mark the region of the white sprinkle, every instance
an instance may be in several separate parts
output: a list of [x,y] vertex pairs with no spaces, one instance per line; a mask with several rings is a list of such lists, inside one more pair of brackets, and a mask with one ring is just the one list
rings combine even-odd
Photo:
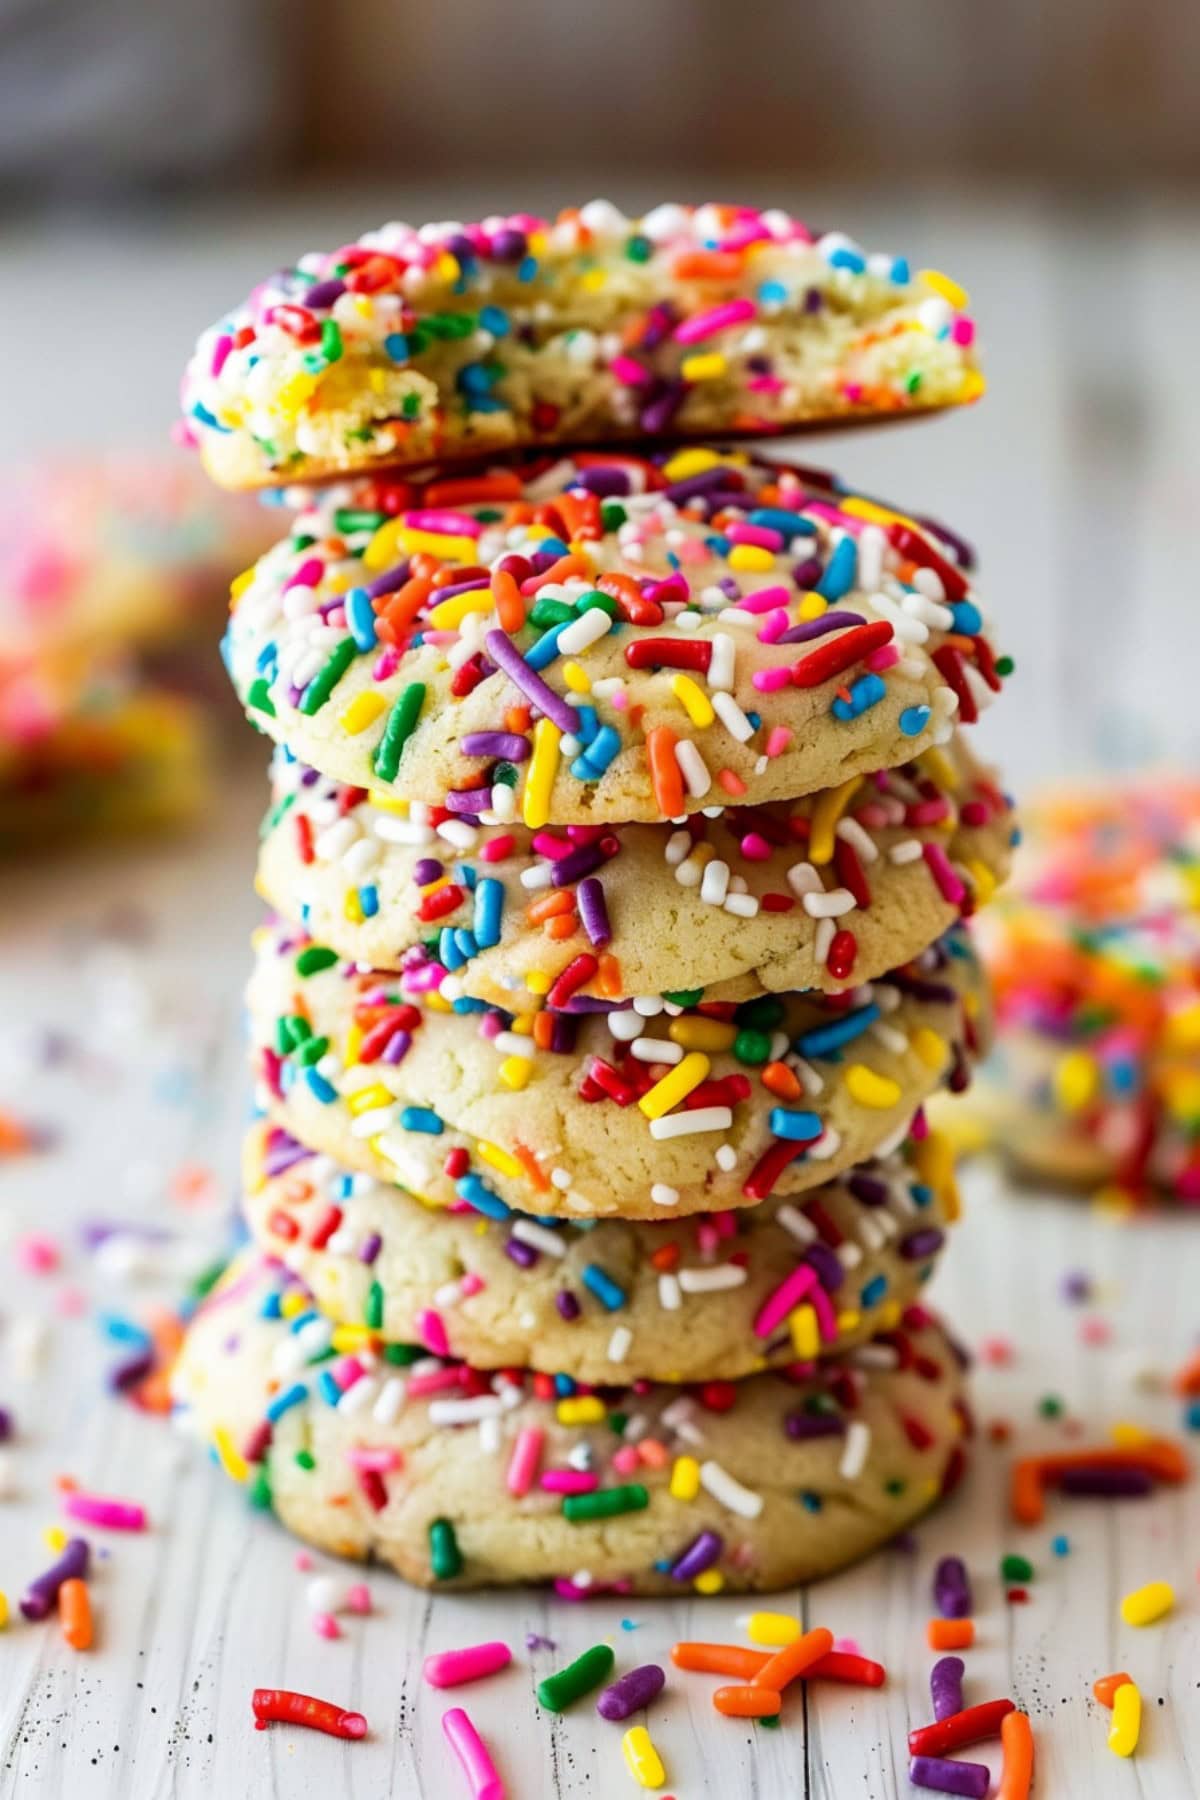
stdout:
[[658,1287],[659,1302],[662,1310],[675,1311],[680,1309],[682,1302],[681,1286],[673,1273],[664,1273],[659,1276]]
[[727,1130],[732,1126],[732,1111],[729,1107],[714,1106],[675,1113],[650,1121],[650,1135],[658,1141]]
[[700,1267],[680,1270],[678,1276],[679,1286],[684,1293],[703,1293],[729,1290],[743,1285],[747,1278],[747,1270],[743,1267],[732,1262],[708,1267]]
[[760,909],[760,903],[757,898],[747,893],[739,892],[732,892],[725,898],[724,909],[733,916],[744,918],[756,917]]
[[493,1394],[485,1394],[463,1399],[435,1399],[430,1401],[427,1410],[430,1423],[437,1425],[455,1425],[476,1423],[486,1418],[498,1416],[504,1409],[504,1403],[501,1397]]
[[510,1236],[541,1252],[560,1259],[566,1255],[567,1245],[561,1232],[548,1228],[529,1218],[521,1217],[512,1222]]
[[816,1228],[807,1216],[791,1203],[785,1203],[779,1207],[776,1213],[776,1219],[795,1240],[806,1246],[814,1241],[818,1235]]
[[464,852],[474,851],[478,835],[477,829],[464,819],[450,818],[441,822],[436,828],[437,835],[454,848]]
[[348,1601],[349,1583],[335,1575],[323,1574],[315,1577],[308,1583],[306,1590],[306,1602],[312,1612],[320,1614],[333,1614],[341,1611]]
[[737,1165],[737,1153],[733,1146],[728,1144],[723,1144],[717,1149],[714,1160],[723,1173],[730,1173]]
[[670,1065],[674,1065],[683,1060],[684,1052],[683,1047],[669,1040],[645,1036],[640,1036],[629,1045],[631,1054],[638,1060],[648,1063],[660,1063]]
[[895,865],[903,865],[919,860],[922,855],[922,846],[920,840],[912,838],[902,840],[891,847],[888,852],[888,858]]
[[619,1325],[614,1330],[610,1339],[607,1352],[608,1360],[613,1363],[621,1363],[625,1360],[633,1341],[632,1331],[626,1325]]
[[837,825],[835,835],[848,844],[855,850],[863,862],[871,863],[878,860],[879,850],[874,840],[859,822],[853,818],[843,817]]
[[813,944],[814,960],[818,966],[826,966],[837,928],[832,917],[824,917],[818,921]]
[[711,698],[714,710],[732,736],[739,742],[747,742],[754,733],[754,727],[731,693],[716,690]]
[[686,829],[673,831],[667,842],[664,853],[665,859],[669,866],[676,867],[688,857],[692,847],[692,836]]
[[658,1017],[665,1010],[665,1002],[659,994],[651,995],[635,996],[632,1001],[632,1006],[639,1015],[644,1018]]
[[372,1416],[375,1422],[385,1426],[394,1423],[405,1404],[407,1388],[404,1378],[394,1375],[384,1383],[372,1410]]
[[379,1387],[375,1380],[364,1376],[355,1381],[342,1394],[336,1408],[339,1414],[353,1416],[365,1410],[375,1399]]
[[651,1186],[650,1197],[653,1204],[660,1206],[668,1207],[677,1205],[680,1197],[679,1190],[666,1184],[656,1183]]
[[711,788],[711,775],[694,741],[681,737],[674,746],[674,756],[689,796],[693,798],[702,798]]
[[377,864],[382,853],[379,843],[372,837],[364,835],[357,839],[343,855],[341,859],[341,866],[352,880],[356,882]]
[[478,1436],[480,1452],[486,1455],[494,1455],[499,1451],[501,1444],[501,1427],[499,1417],[489,1417],[479,1421]]
[[700,886],[700,897],[703,902],[717,906],[722,905],[726,897],[731,871],[728,863],[719,858],[713,858],[706,866]]
[[678,884],[688,888],[697,886],[701,882],[706,864],[702,857],[692,855],[682,862],[675,868],[675,878]]
[[399,818],[390,813],[378,812],[374,819],[373,828],[376,836],[386,842],[408,847],[423,847],[435,841],[435,832],[426,824]]
[[394,1105],[383,1107],[377,1107],[360,1114],[351,1121],[350,1129],[353,1136],[362,1139],[367,1139],[387,1131],[395,1122]]
[[712,637],[712,655],[707,673],[707,686],[714,691],[732,691],[735,668],[735,642],[727,633],[719,632]]
[[808,1159],[815,1161],[829,1160],[839,1152],[842,1142],[841,1134],[827,1123],[821,1137],[805,1148]]
[[870,1447],[871,1435],[869,1428],[863,1420],[852,1420],[848,1427],[838,1471],[844,1480],[856,1480],[862,1473]]
[[813,918],[831,918],[844,916],[855,908],[856,902],[853,894],[847,888],[837,887],[827,892],[810,892],[803,895],[802,904],[806,913]]
[[699,1475],[700,1484],[721,1505],[747,1519],[758,1518],[764,1504],[762,1496],[743,1486],[718,1463],[711,1460],[706,1460],[700,1464]]
[[612,1037],[619,1042],[630,1042],[642,1034],[643,1020],[640,1014],[631,1007],[608,1014],[605,1022]]
[[810,862],[802,861],[792,866],[786,873],[786,879],[793,892],[801,898],[810,893],[819,893],[823,891],[823,882],[817,870]]

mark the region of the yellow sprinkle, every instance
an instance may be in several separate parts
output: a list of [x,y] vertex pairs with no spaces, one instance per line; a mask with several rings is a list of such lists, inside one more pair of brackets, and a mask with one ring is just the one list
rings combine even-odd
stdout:
[[584,271],[578,278],[578,285],[586,292],[598,292],[607,284],[607,272],[600,267]]
[[1200,1073],[1182,1067],[1164,1070],[1162,1079],[1165,1100],[1169,1111],[1176,1120],[1189,1124],[1200,1116]]
[[697,1051],[687,1055],[645,1094],[638,1101],[639,1108],[647,1119],[654,1120],[661,1118],[679,1104],[709,1076],[710,1059]]
[[352,1353],[369,1347],[374,1336],[367,1327],[353,1324],[340,1324],[335,1327],[331,1335],[331,1346],[337,1353]]
[[941,1070],[946,1065],[950,1054],[949,1047],[945,1039],[930,1027],[924,1026],[918,1028],[912,1033],[910,1041],[913,1049],[920,1060],[930,1069]]
[[682,1501],[690,1501],[696,1498],[699,1491],[699,1465],[697,1460],[691,1456],[681,1455],[676,1458],[672,1468],[669,1487],[670,1497]]
[[1063,1112],[1074,1113],[1085,1110],[1099,1089],[1100,1073],[1097,1061],[1084,1050],[1072,1050],[1064,1054],[1058,1061],[1053,1074],[1053,1085],[1056,1101]]
[[432,608],[429,614],[429,623],[437,630],[455,629],[470,614],[491,612],[495,603],[488,587],[466,592],[441,602]]
[[823,791],[817,799],[812,811],[808,847],[809,861],[818,866],[829,863],[834,855],[836,826],[861,783],[861,777],[855,777],[837,787]]
[[477,1140],[476,1151],[480,1158],[500,1173],[511,1179],[519,1179],[525,1175],[523,1165],[512,1155],[494,1143],[484,1140]]
[[980,398],[986,391],[986,379],[980,371],[967,369],[964,374],[958,397],[961,403],[970,403]]
[[880,1329],[886,1330],[895,1328],[899,1325],[904,1309],[898,1301],[892,1299],[884,1302],[878,1313]]
[[1178,1010],[1168,1016],[1165,1026],[1165,1041],[1170,1048],[1182,1050],[1194,1050],[1200,1047],[1200,1003],[1193,1003]]
[[43,1540],[51,1552],[58,1554],[64,1550],[67,1542],[67,1534],[61,1526],[53,1525],[44,1529],[42,1534]]
[[694,680],[685,674],[677,673],[671,679],[672,692],[684,707],[692,724],[703,730],[712,724],[715,716],[713,708],[707,696]]
[[545,997],[553,983],[553,976],[546,970],[531,970],[524,977],[526,987],[532,995]]
[[343,710],[339,718],[339,725],[350,735],[360,734],[386,710],[387,702],[383,695],[374,690],[365,690],[354,697]]
[[1155,1622],[1170,1612],[1174,1606],[1175,1596],[1172,1586],[1165,1581],[1153,1581],[1127,1594],[1121,1601],[1120,1610],[1122,1621],[1131,1626],[1144,1627]]
[[895,1105],[901,1098],[901,1089],[898,1082],[872,1070],[864,1064],[854,1064],[847,1069],[845,1077],[846,1088],[857,1104],[876,1109],[885,1109]]
[[885,526],[894,523],[903,523],[912,527],[916,523],[906,515],[862,496],[843,496],[838,499],[839,510],[872,523]]
[[721,1591],[725,1584],[725,1576],[719,1569],[709,1568],[696,1577],[693,1584],[695,1591],[703,1595],[710,1596],[714,1595]]
[[434,265],[434,271],[438,279],[451,285],[460,279],[461,273],[461,266],[458,259],[449,250],[444,250],[439,255]]
[[283,1318],[288,1319],[296,1317],[302,1312],[308,1309],[311,1303],[303,1292],[295,1291],[282,1297],[280,1301],[280,1313]]
[[503,1060],[498,1071],[500,1080],[511,1090],[520,1091],[527,1086],[533,1070],[533,1065],[530,1059],[511,1054]]
[[755,572],[767,572],[775,567],[775,554],[760,545],[744,544],[737,544],[730,549],[727,559],[730,568],[738,571]]
[[684,358],[681,364],[681,374],[686,381],[701,381],[719,377],[726,372],[727,364],[725,356],[721,352],[698,353]]
[[254,578],[256,565],[253,565],[234,578],[230,585],[230,593],[231,601],[237,601],[243,592],[249,587]]
[[744,461],[744,458],[728,456],[700,446],[692,446],[678,451],[664,466],[663,472],[668,482],[675,482],[702,473],[731,461]]
[[996,877],[988,866],[976,858],[968,861],[965,866],[974,886],[977,905],[985,904],[993,897],[997,884]]
[[399,560],[400,535],[403,529],[400,518],[391,518],[377,530],[363,551],[362,559],[364,568],[370,572],[378,572],[395,565]]
[[365,920],[360,896],[357,888],[350,888],[346,891],[343,910],[345,918],[350,922],[356,924],[360,924]]
[[380,1083],[361,1088],[347,1096],[347,1104],[352,1115],[356,1117],[377,1108],[395,1105],[395,1100],[389,1089]]
[[862,1313],[855,1309],[849,1309],[837,1314],[835,1322],[839,1336],[855,1331],[862,1322]]
[[387,812],[399,818],[409,818],[411,810],[410,802],[404,798],[380,791],[369,791],[369,801],[373,809]]
[[347,1030],[343,1053],[343,1059],[346,1065],[350,1066],[358,1063],[360,1057],[361,1047],[365,1034],[365,1029],[357,1023],[352,1023]]
[[1110,1436],[1115,1445],[1122,1448],[1131,1448],[1143,1445],[1149,1441],[1151,1435],[1144,1427],[1131,1421],[1119,1421],[1112,1426]]
[[635,1781],[642,1787],[648,1789],[659,1789],[665,1784],[666,1776],[664,1765],[645,1727],[640,1725],[632,1727],[625,1732],[622,1741],[623,1754],[628,1768]]
[[816,1313],[811,1305],[804,1304],[795,1308],[789,1316],[789,1326],[794,1350],[798,1360],[806,1362],[815,1360],[820,1350],[820,1336]]
[[525,784],[523,804],[523,821],[530,829],[542,829],[550,820],[550,800],[558,770],[562,732],[549,718],[543,717],[536,722],[533,734],[533,749]]
[[809,622],[822,616],[828,609],[828,603],[824,597],[813,590],[804,594],[798,608],[798,621],[802,623]]
[[962,311],[969,307],[970,302],[968,293],[962,286],[937,269],[923,269],[917,273],[917,279],[943,298],[956,310]]
[[1140,1734],[1141,1714],[1141,1699],[1139,1690],[1133,1683],[1127,1682],[1118,1687],[1113,1697],[1112,1720],[1107,1739],[1108,1749],[1120,1757],[1130,1757],[1136,1748]]
[[937,1196],[949,1221],[957,1219],[961,1210],[956,1179],[954,1150],[950,1140],[942,1132],[930,1131],[925,1138],[914,1142],[912,1146],[913,1163],[920,1180]]
[[6,1628],[9,1617],[9,1607],[6,1594],[0,1590],[0,1629]]
[[917,760],[922,771],[937,785],[950,792],[957,790],[961,784],[958,772],[950,759],[940,747],[933,746],[923,752]]
[[562,667],[562,672],[565,683],[570,691],[578,693],[586,693],[591,691],[591,678],[579,663],[572,661],[568,661]]
[[604,1404],[598,1396],[576,1396],[562,1399],[557,1403],[556,1416],[559,1423],[566,1426],[602,1423],[606,1417]]
[[720,1053],[731,1049],[737,1037],[737,1027],[733,1023],[699,1016],[681,1016],[672,1020],[668,1028],[669,1039],[687,1051],[702,1051],[710,1053]]
[[750,1615],[747,1624],[747,1632],[753,1643],[775,1647],[783,1647],[797,1640],[801,1634],[801,1627],[798,1619],[785,1613],[770,1611],[756,1611]]
[[246,1461],[236,1447],[226,1426],[216,1426],[213,1435],[214,1446],[220,1462],[227,1474],[236,1481],[245,1482],[248,1471]]
[[298,371],[281,385],[276,393],[275,403],[280,411],[287,415],[294,415],[299,412],[315,392],[318,385],[318,376],[308,371]]

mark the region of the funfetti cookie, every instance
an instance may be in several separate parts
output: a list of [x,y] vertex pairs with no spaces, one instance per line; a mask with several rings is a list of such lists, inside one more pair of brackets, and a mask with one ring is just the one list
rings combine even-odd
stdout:
[[463,477],[341,488],[305,500],[292,532],[236,583],[225,656],[250,718],[303,762],[344,783],[439,806],[467,821],[559,825],[675,819],[706,808],[755,804],[838,787],[947,741],[956,718],[970,724],[998,691],[1009,664],[997,658],[966,568],[970,552],[950,533],[847,491],[830,475],[697,447],[656,462],[593,453]]
[[310,252],[268,278],[200,338],[182,384],[186,426],[213,477],[225,487],[250,487],[550,445],[777,431],[926,412],[975,400],[982,391],[966,292],[938,270],[912,271],[902,256],[867,254],[841,232],[815,233],[780,210],[665,204],[636,220],[599,200],[546,221],[526,214],[416,227],[394,222],[330,252]]
[[463,1202],[439,1209],[307,1150],[280,1129],[260,1125],[249,1132],[244,1153],[245,1213],[255,1242],[302,1279],[325,1316],[357,1333],[416,1344],[482,1368],[525,1367],[588,1382],[736,1380],[770,1365],[805,1363],[844,1352],[881,1330],[892,1329],[934,1270],[958,1206],[951,1155],[932,1132],[800,1197],[675,1221],[574,1223],[522,1214],[486,1219]]
[[1006,873],[1015,825],[1010,803],[956,735],[943,750],[801,800],[691,814],[686,825],[572,826],[531,831],[520,823],[487,826],[414,803],[388,801],[329,780],[277,751],[273,766],[273,799],[259,856],[258,888],[271,907],[352,961],[379,968],[399,968],[415,946],[428,946],[448,973],[442,992],[464,992],[513,1009],[540,997],[580,957],[591,972],[575,992],[608,999],[702,986],[713,1000],[816,987],[836,993],[908,961],[960,916],[985,902]]
[[[902,970],[836,997],[790,994],[734,1003],[704,1003],[703,996],[649,997],[606,1009],[598,1002],[519,1016],[465,998],[449,1003],[437,992],[442,970],[419,959],[399,974],[359,970],[286,926],[263,928],[248,994],[249,1028],[260,1103],[272,1118],[313,1149],[442,1205],[461,1200],[488,1216],[504,1216],[510,1208],[551,1216],[650,1218],[735,1207],[801,1191],[901,1141],[922,1101],[943,1082],[960,1085],[987,1026],[980,972],[965,934],[957,929]],[[551,991],[551,1006],[569,1007],[572,996]]]
[[804,1379],[764,1373],[739,1383],[592,1389],[521,1371],[479,1373],[460,1362],[412,1356],[375,1339],[329,1357],[338,1332],[282,1270],[248,1256],[236,1262],[193,1320],[172,1379],[179,1419],[212,1444],[222,1467],[298,1536],[332,1554],[383,1560],[419,1586],[459,1587],[552,1582],[569,1598],[604,1591],[680,1595],[769,1590],[829,1574],[895,1535],[928,1510],[961,1474],[968,1427],[960,1356],[931,1314],[909,1307],[897,1327]]

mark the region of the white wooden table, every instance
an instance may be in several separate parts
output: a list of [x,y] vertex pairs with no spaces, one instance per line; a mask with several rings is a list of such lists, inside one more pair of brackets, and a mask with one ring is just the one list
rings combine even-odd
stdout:
[[[165,1423],[107,1395],[104,1372],[123,1353],[97,1330],[96,1310],[136,1316],[171,1277],[143,1286],[112,1278],[76,1236],[83,1218],[167,1223],[188,1260],[203,1262],[231,1202],[245,1086],[239,1044],[239,991],[255,909],[249,878],[259,779],[249,770],[225,821],[206,834],[170,845],[113,851],[5,877],[0,993],[0,1103],[59,1132],[57,1148],[0,1164],[4,1283],[0,1394],[19,1422],[8,1456],[14,1493],[0,1503],[0,1582],[13,1607],[26,1581],[50,1560],[40,1533],[56,1517],[55,1475],[144,1502],[153,1525],[144,1536],[95,1534],[109,1555],[96,1569],[97,1648],[81,1656],[63,1645],[55,1621],[33,1626],[16,1617],[0,1640],[0,1794],[84,1800],[219,1796],[219,1800],[437,1799],[466,1793],[439,1731],[445,1705],[465,1701],[517,1800],[592,1800],[636,1792],[621,1760],[620,1733],[585,1702],[555,1721],[535,1705],[535,1681],[593,1642],[611,1639],[622,1667],[667,1657],[676,1638],[738,1639],[745,1601],[568,1605],[533,1593],[432,1597],[372,1571],[373,1616],[345,1618],[338,1643],[314,1634],[293,1542]],[[677,1799],[886,1800],[907,1792],[905,1731],[930,1717],[924,1632],[934,1560],[950,1550],[965,1556],[975,1585],[978,1646],[967,1653],[969,1700],[1011,1693],[1036,1727],[1040,1795],[1059,1800],[1183,1800],[1200,1782],[1200,1617],[1196,1581],[1200,1488],[1172,1489],[1144,1502],[1052,1501],[1044,1528],[1021,1532],[1008,1522],[1004,1486],[1011,1450],[990,1445],[984,1429],[965,1490],[916,1533],[916,1549],[887,1552],[819,1588],[772,1602],[857,1641],[890,1670],[879,1693],[812,1685],[775,1733],[719,1718],[710,1706],[711,1678],[673,1673],[648,1722]],[[1093,1440],[1122,1418],[1176,1431],[1179,1403],[1144,1384],[1180,1364],[1199,1326],[1200,1221],[1166,1217],[1125,1228],[1100,1220],[1084,1204],[1010,1192],[982,1165],[969,1177],[967,1218],[954,1237],[936,1295],[971,1346],[1015,1337],[1014,1361],[977,1371],[980,1421],[1011,1420],[1020,1447],[1060,1442],[1064,1426],[1037,1418],[1038,1400],[1056,1394]],[[347,1746],[305,1731],[253,1731],[248,1700],[254,1685],[281,1685],[328,1696],[367,1714],[370,1740]],[[497,1635],[515,1647],[506,1675],[446,1698],[420,1681],[425,1653]],[[1134,1763],[1119,1763],[1104,1746],[1108,1717],[1089,1695],[1092,1679],[1121,1666],[1136,1676],[1147,1702],[1142,1746]],[[1159,1576],[1176,1583],[1179,1606],[1170,1621],[1139,1633],[1119,1623],[1119,1596]],[[1008,1548],[1029,1554],[1038,1569],[1028,1606],[1006,1605],[997,1561]],[[25,1232],[51,1233],[63,1250],[62,1268],[46,1277],[23,1274],[15,1257]],[[191,1165],[214,1172],[215,1198],[187,1205],[171,1193]],[[1067,1305],[1059,1287],[1068,1270],[1085,1270],[1097,1288],[1092,1305]],[[61,1295],[78,1287],[89,1299],[87,1315],[62,1318]],[[1083,1320],[1106,1321],[1111,1345],[1082,1343]],[[557,1649],[526,1652],[527,1632],[554,1638]],[[1065,1558],[1050,1549],[1059,1532],[1071,1542]]]

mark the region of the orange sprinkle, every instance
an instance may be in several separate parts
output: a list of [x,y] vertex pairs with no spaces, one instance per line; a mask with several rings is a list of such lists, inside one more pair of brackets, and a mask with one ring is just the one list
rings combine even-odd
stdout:
[[675,261],[672,267],[672,275],[678,280],[712,281],[718,282],[736,279],[742,274],[744,260],[741,252],[700,249],[683,253]]
[[539,924],[548,918],[567,912],[574,913],[575,901],[569,890],[563,889],[551,889],[539,895],[528,905],[527,916],[531,924]]
[[1045,1511],[1045,1489],[1072,1468],[1134,1468],[1150,1474],[1160,1481],[1174,1483],[1186,1481],[1189,1471],[1188,1462],[1181,1449],[1170,1440],[1155,1438],[1129,1448],[1100,1447],[1019,1460],[1013,1467],[1010,1492],[1010,1507],[1014,1518],[1022,1524],[1037,1524],[1043,1519]]
[[684,810],[684,794],[682,778],[674,753],[677,737],[666,725],[650,728],[646,735],[646,749],[655,797],[660,813],[666,818],[678,817]]
[[398,634],[414,622],[421,609],[427,602],[433,590],[432,579],[413,574],[387,601],[378,614]]
[[573,577],[589,578],[591,573],[590,565],[584,557],[572,552],[559,558],[539,576],[534,577],[522,584],[522,593],[531,596],[537,594],[544,586],[563,582]]
[[506,632],[512,634],[521,630],[525,622],[525,602],[515,578],[507,570],[497,569],[491,575],[491,593],[495,603],[500,626]]
[[512,1146],[512,1153],[518,1160],[529,1177],[533,1186],[540,1192],[549,1191],[549,1181],[543,1172],[534,1152],[522,1143],[516,1141]]
[[717,776],[718,784],[728,793],[733,796],[743,796],[747,790],[747,783],[731,769],[722,769]]
[[1093,1686],[1093,1692],[1096,1699],[1107,1708],[1112,1709],[1116,1692],[1123,1685],[1132,1684],[1132,1677],[1123,1670],[1097,1679]]
[[778,1715],[782,1705],[781,1693],[774,1689],[747,1684],[720,1687],[713,1693],[713,1705],[723,1716],[749,1718]]
[[927,1622],[927,1642],[930,1649],[938,1651],[948,1651],[969,1648],[973,1645],[975,1637],[975,1622],[969,1618],[956,1619],[934,1618]]
[[545,935],[553,940],[558,941],[572,937],[578,929],[577,923],[574,917],[562,914],[551,918],[546,922],[544,929]]
[[675,1666],[683,1670],[740,1677],[749,1682],[770,1659],[769,1653],[735,1645],[684,1641],[672,1646],[671,1657]]
[[1174,1377],[1173,1384],[1175,1391],[1181,1395],[1190,1397],[1200,1395],[1200,1351],[1188,1359]]
[[1031,1725],[1028,1714],[1015,1710],[1005,1716],[1001,1724],[1001,1739],[1003,1754],[1002,1772],[996,1794],[996,1800],[1027,1800],[1033,1776],[1034,1749]]
[[531,720],[531,709],[525,704],[516,704],[506,710],[504,717],[505,730],[521,735],[526,734],[530,728]]
[[643,1438],[638,1441],[637,1448],[639,1459],[645,1466],[658,1469],[665,1468],[670,1460],[670,1453],[665,1445],[653,1438]]
[[522,493],[521,480],[514,470],[483,476],[446,478],[430,484],[423,492],[423,505],[430,508],[450,507],[487,501],[501,501],[520,500]]
[[539,1013],[533,1018],[532,1034],[535,1045],[540,1049],[548,1050],[551,1045],[554,1029],[554,1015],[544,1011]]
[[623,990],[620,960],[612,954],[604,953],[598,959],[599,964],[595,984],[601,996],[607,998],[621,998]]
[[754,1686],[779,1693],[833,1648],[833,1635],[828,1629],[819,1627],[811,1629],[775,1653],[753,1679]]
[[670,1272],[678,1266],[681,1254],[679,1245],[673,1241],[659,1247],[651,1253],[650,1260],[653,1267],[659,1272]]
[[90,1648],[93,1641],[93,1625],[88,1590],[85,1582],[78,1578],[69,1578],[60,1585],[58,1596],[60,1622],[64,1638],[71,1647],[80,1651]]
[[760,1078],[763,1086],[777,1098],[790,1100],[800,1098],[803,1091],[801,1083],[791,1068],[781,1062],[770,1062],[762,1068]]

